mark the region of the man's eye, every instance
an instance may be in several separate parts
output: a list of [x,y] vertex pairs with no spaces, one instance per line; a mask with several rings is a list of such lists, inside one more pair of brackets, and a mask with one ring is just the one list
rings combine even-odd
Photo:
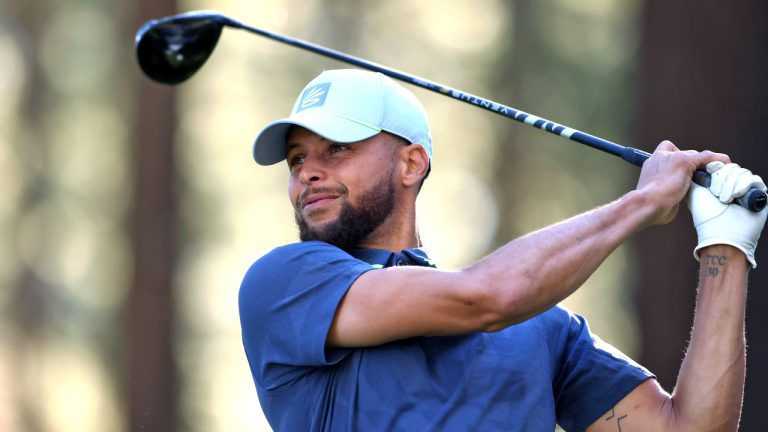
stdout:
[[292,169],[302,164],[304,159],[302,156],[296,156],[289,159],[289,168]]
[[348,150],[348,146],[341,144],[333,144],[330,148],[330,153],[337,153],[341,151]]

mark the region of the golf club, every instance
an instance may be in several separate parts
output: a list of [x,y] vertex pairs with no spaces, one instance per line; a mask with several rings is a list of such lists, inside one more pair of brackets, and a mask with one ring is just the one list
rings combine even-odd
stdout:
[[[163,84],[176,85],[186,80],[199,70],[214,50],[224,26],[240,29],[372,71],[381,73],[390,77],[473,105],[528,125],[617,156],[639,167],[651,156],[647,152],[630,147],[626,147],[525,112],[409,74],[353,56],[305,41],[249,26],[215,11],[193,11],[149,21],[139,28],[135,38],[137,59],[142,70],[148,77]],[[761,211],[768,203],[768,195],[760,189],[752,188],[743,196],[737,199],[738,204],[753,211]],[[692,179],[695,183],[708,187],[711,180],[710,174],[704,171],[696,171]]]

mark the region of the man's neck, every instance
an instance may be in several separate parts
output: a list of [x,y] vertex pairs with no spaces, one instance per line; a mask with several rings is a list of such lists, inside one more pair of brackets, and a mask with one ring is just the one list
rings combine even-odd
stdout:
[[400,238],[394,239],[377,239],[369,238],[362,242],[358,247],[368,249],[374,249],[385,250],[393,252],[399,252],[406,249],[421,247],[422,245],[417,236],[409,240],[411,241],[404,241]]
[[416,221],[416,217],[415,208],[412,200],[405,200],[405,203],[401,203],[395,208],[400,210],[394,212],[381,224],[363,241],[357,246],[362,248],[386,250],[393,252],[398,252],[407,249],[421,247],[422,245]]
[[393,252],[398,252],[403,250],[422,246],[416,224],[395,226],[385,223],[376,230],[362,242],[357,246],[361,248],[387,250]]

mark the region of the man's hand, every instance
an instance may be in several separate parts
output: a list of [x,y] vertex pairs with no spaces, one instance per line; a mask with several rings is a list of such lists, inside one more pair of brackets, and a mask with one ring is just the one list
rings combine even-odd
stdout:
[[708,151],[701,152],[693,151],[680,151],[675,145],[668,141],[662,141],[652,155],[643,165],[636,190],[643,192],[649,197],[651,204],[655,206],[655,210],[647,225],[670,223],[677,213],[679,203],[685,196],[689,188],[694,171],[712,161],[731,162],[727,155]]
[[736,164],[724,164],[720,162],[712,162],[707,165],[707,170],[712,176],[710,189],[692,183],[688,198],[688,205],[691,211],[699,242],[694,250],[694,256],[698,261],[700,249],[715,244],[725,244],[733,246],[744,252],[752,267],[756,267],[754,252],[768,213],[766,209],[755,213],[730,202],[743,195],[752,187],[766,190],[766,186],[760,177]]

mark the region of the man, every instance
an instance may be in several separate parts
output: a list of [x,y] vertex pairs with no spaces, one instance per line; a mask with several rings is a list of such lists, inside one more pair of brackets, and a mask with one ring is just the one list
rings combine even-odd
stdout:
[[[432,145],[428,122],[422,106],[410,92],[381,74],[350,69],[320,73],[300,94],[289,117],[266,126],[254,143],[254,160],[266,165],[286,160],[290,171],[289,192],[302,242],[280,247],[258,260],[246,273],[239,296],[244,345],[262,407],[274,430],[374,431],[553,430],[557,422],[565,429],[599,431],[735,430],[738,425],[744,381],[744,316],[747,270],[755,265],[754,250],[766,216],[728,203],[751,187],[766,188],[760,178],[730,162],[726,154],[678,150],[671,142],[662,142],[643,167],[637,188],[611,203],[510,242],[477,263],[455,272],[437,270],[421,247],[415,216],[415,199],[431,167]],[[665,392],[648,371],[590,333],[584,319],[556,304],[578,288],[616,247],[635,231],[671,221],[690,188],[690,204],[699,239],[693,255],[701,261],[698,302],[691,342],[672,395]],[[690,183],[694,170],[705,167],[714,175],[710,190]]]

